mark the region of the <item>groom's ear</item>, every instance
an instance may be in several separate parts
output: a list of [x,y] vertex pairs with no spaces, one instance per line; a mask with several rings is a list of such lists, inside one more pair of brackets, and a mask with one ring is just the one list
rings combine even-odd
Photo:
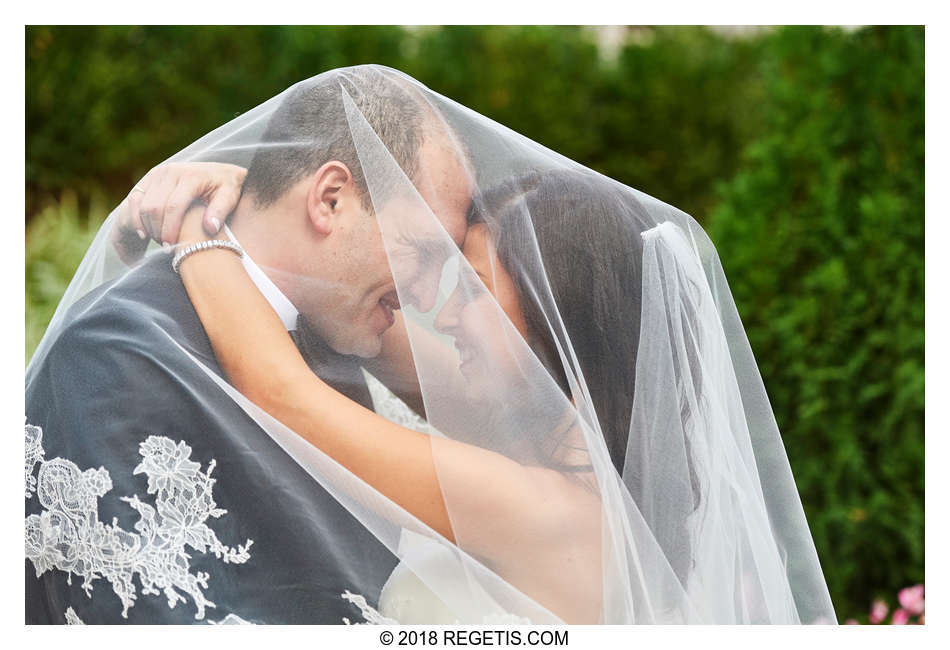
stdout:
[[331,233],[340,215],[352,208],[349,204],[355,200],[355,194],[352,174],[347,166],[339,161],[330,161],[321,166],[312,177],[312,181],[307,197],[307,208],[308,216],[315,230],[320,234],[325,236]]

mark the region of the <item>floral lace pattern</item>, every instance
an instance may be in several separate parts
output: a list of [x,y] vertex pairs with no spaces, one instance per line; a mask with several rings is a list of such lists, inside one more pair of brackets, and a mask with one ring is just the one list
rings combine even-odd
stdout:
[[42,461],[45,454],[41,443],[42,439],[42,430],[38,427],[30,425],[25,425],[25,477],[26,491],[25,495],[27,500],[36,489],[36,478],[32,475],[35,464]]
[[219,621],[215,621],[209,620],[208,623],[214,625],[255,625],[247,621],[235,614],[230,613]]
[[66,625],[85,625],[84,621],[80,619],[71,606],[66,609],[65,614]]
[[[145,474],[148,480],[147,493],[154,496],[154,504],[145,503],[135,495],[120,498],[140,515],[133,532],[120,528],[114,518],[110,525],[98,520],[98,500],[114,487],[109,472],[103,468],[82,470],[73,462],[60,458],[45,461],[41,428],[26,424],[26,499],[36,496],[44,509],[40,514],[29,515],[25,521],[26,555],[33,563],[37,577],[53,569],[67,572],[70,585],[73,573],[83,578],[82,590],[91,598],[95,579],[105,578],[121,601],[124,619],[138,596],[132,577],[138,576],[144,595],[164,594],[171,609],[190,596],[196,608],[195,619],[203,620],[206,608],[216,606],[205,597],[203,590],[208,588],[209,573],[199,571],[192,573],[187,547],[200,553],[212,553],[223,562],[240,564],[248,561],[252,539],[235,548],[224,545],[206,522],[226,514],[226,510],[216,506],[212,493],[215,480],[210,477],[216,462],[212,459],[206,471],[190,458],[191,448],[182,441],[177,443],[164,436],[150,436],[138,447],[142,460],[131,474]],[[39,469],[35,479],[32,472],[38,463]]]
[[[399,621],[384,616],[377,610],[368,604],[364,596],[352,593],[347,590],[340,596],[345,600],[353,604],[359,609],[362,616],[368,624],[383,625],[394,625],[399,624]],[[343,617],[343,622],[347,625],[353,624],[348,618]]]
[[[352,593],[347,590],[341,595],[343,599],[351,603],[357,607],[366,624],[375,625],[397,625],[401,624],[399,620],[385,616],[368,604],[364,596]],[[481,625],[528,625],[532,624],[530,619],[507,613],[490,613],[482,616]],[[349,618],[343,616],[342,621],[347,625],[353,625]],[[457,625],[463,624],[457,619],[450,624]]]
[[377,414],[389,420],[394,423],[421,433],[442,437],[444,435],[413,410],[384,384],[369,372],[363,369],[363,373],[372,398],[374,410]]

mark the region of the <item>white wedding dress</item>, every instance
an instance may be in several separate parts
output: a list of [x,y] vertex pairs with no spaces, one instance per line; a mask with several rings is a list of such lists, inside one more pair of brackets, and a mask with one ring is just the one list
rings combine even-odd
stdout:
[[[422,536],[404,529],[400,541],[399,555],[402,559],[389,577],[380,594],[379,609],[381,615],[403,624],[455,624],[461,622],[459,616],[430,588],[409,567],[422,567],[425,575],[437,574],[445,566],[446,560],[452,561],[441,547]],[[451,598],[455,602],[462,601],[463,590],[457,588],[459,598]],[[453,589],[453,585],[447,584],[448,589]]]

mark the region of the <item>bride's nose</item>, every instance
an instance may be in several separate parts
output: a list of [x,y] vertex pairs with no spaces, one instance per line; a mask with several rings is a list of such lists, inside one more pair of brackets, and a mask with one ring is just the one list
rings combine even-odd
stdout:
[[436,302],[438,291],[438,286],[437,282],[428,284],[424,282],[419,282],[413,289],[414,306],[422,313],[426,313],[434,307]]
[[433,325],[436,331],[445,334],[451,334],[458,325],[458,319],[460,308],[460,289],[457,287],[446,301],[434,320]]

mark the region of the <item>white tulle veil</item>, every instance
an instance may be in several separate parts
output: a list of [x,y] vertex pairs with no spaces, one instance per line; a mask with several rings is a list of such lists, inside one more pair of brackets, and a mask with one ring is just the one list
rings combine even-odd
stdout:
[[[215,483],[200,483],[208,498],[226,499],[229,477],[244,463],[247,480],[268,483],[272,509],[293,509],[295,538],[318,532],[324,544],[312,547],[313,570],[331,562],[344,580],[335,586],[353,621],[395,619],[401,622],[830,623],[834,613],[788,461],[756,364],[713,244],[694,218],[665,203],[594,172],[430,90],[402,73],[377,65],[329,71],[296,85],[206,135],[169,160],[230,162],[249,168],[247,194],[280,193],[261,166],[299,164],[302,175],[311,168],[314,148],[346,155],[381,233],[406,327],[414,373],[398,387],[368,359],[360,361],[377,413],[432,436],[432,453],[455,536],[454,544],[243,397],[209,361],[182,339],[174,321],[144,307],[147,337],[162,354],[137,344],[134,354],[180,380],[181,391],[204,394],[205,418],[237,410],[256,427],[260,442],[222,420],[221,440],[188,460],[203,466],[216,459]],[[78,558],[69,547],[98,530],[118,537],[108,548],[145,548],[145,531],[122,517],[110,526],[105,503],[131,493],[119,489],[119,473],[133,474],[132,457],[148,473],[147,433],[160,442],[197,449],[203,430],[156,430],[126,415],[109,436],[56,429],[58,402],[37,391],[96,348],[122,349],[123,335],[74,347],[111,291],[132,285],[139,269],[167,253],[154,244],[138,267],[129,268],[115,253],[109,235],[120,205],[103,226],[77,272],[27,370],[27,572],[100,577],[83,597],[65,595],[60,604],[80,617],[102,598],[102,609],[118,608],[119,579],[106,551]],[[478,496],[459,489],[444,446],[454,439],[521,466],[549,468],[552,479],[586,492],[585,506],[542,532],[526,526],[525,539],[492,535],[493,513],[471,506]],[[245,529],[236,505],[203,521],[211,531],[203,549],[254,542],[234,553],[226,571],[208,568],[204,587],[168,583],[182,595],[178,607],[192,612],[200,597],[217,604],[207,619],[232,614],[250,622],[274,622],[242,581],[242,571],[284,552]],[[466,192],[463,229],[482,229],[493,243],[495,272],[508,274],[524,319],[515,323],[459,250],[460,239],[439,209],[446,173]],[[322,510],[309,511],[307,490],[323,490],[375,540],[390,564],[383,571],[366,571],[377,559],[341,552],[351,541]],[[578,535],[598,539],[597,550],[541,565],[536,557]],[[147,572],[130,560],[123,575],[138,576],[123,589],[129,614],[162,597],[136,586]],[[139,499],[153,494],[181,504],[196,486],[160,487],[160,473],[148,474],[149,492],[139,471]],[[309,485],[270,470],[263,446],[300,469]],[[419,150],[433,141],[453,162],[450,169],[428,170]],[[559,507],[528,489],[509,498],[525,512]],[[113,490],[87,488],[95,468],[105,471]],[[314,92],[322,95],[321,114],[298,114]],[[77,511],[87,518],[99,506],[95,525],[76,523]],[[331,127],[345,138],[315,143]],[[135,291],[163,291],[163,285],[145,283]],[[332,375],[332,353],[321,367]],[[109,446],[129,444],[126,456]],[[284,585],[304,595],[307,585]],[[115,394],[100,398],[120,402],[127,396]]]

